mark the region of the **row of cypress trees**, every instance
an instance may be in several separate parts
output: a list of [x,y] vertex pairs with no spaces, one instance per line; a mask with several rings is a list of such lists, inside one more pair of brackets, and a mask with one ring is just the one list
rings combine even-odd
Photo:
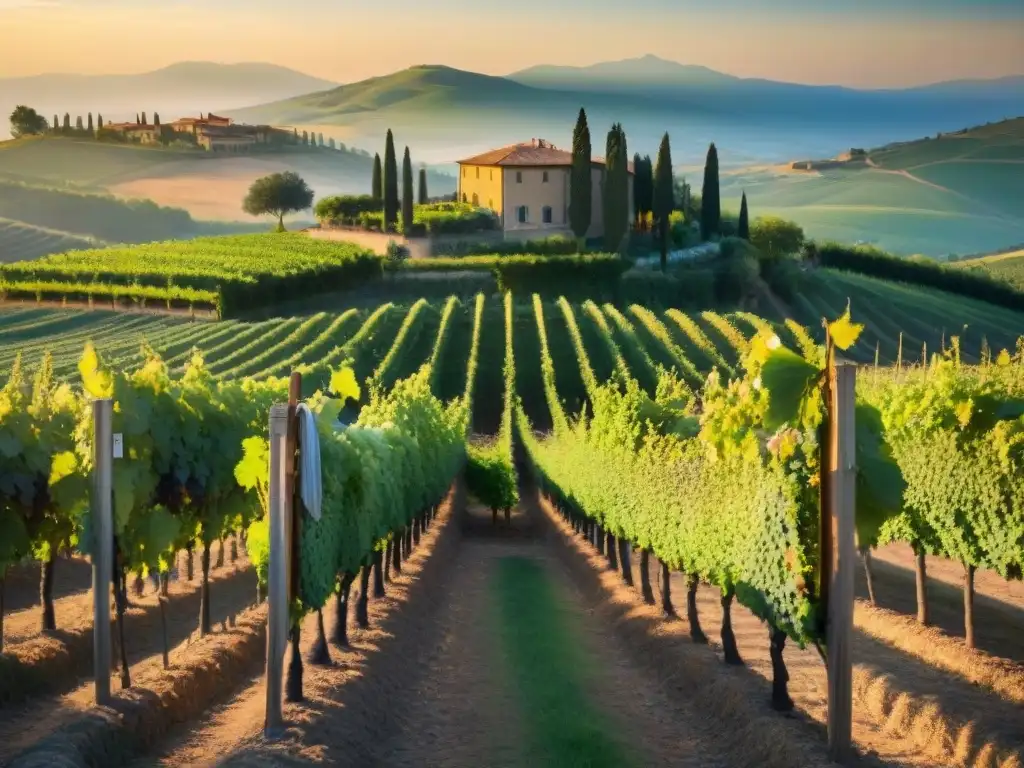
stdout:
[[[676,206],[670,139],[667,132],[660,143],[656,162],[653,166],[649,156],[634,155],[633,197],[638,222],[651,216],[655,236],[660,248],[662,269],[666,268],[670,230],[669,219]],[[628,157],[626,136],[621,124],[615,123],[608,133],[606,149],[606,170],[602,213],[606,246],[615,249],[620,246],[628,228],[629,188]],[[570,186],[569,223],[576,237],[582,241],[592,221],[592,143],[585,110],[581,108],[573,134]],[[721,235],[721,208],[718,153],[715,144],[710,143],[704,170],[700,215],[701,240],[708,240]],[[749,240],[749,225],[745,192],[742,201],[737,235]]]
[[[410,151],[407,145],[404,150],[402,169],[401,201],[399,197],[397,162],[393,133],[389,128],[386,135],[384,159],[382,163],[379,153],[374,156],[371,185],[371,194],[374,200],[380,201],[383,206],[385,231],[394,231],[400,211],[402,218],[402,227],[404,232],[409,232],[413,223],[414,202],[413,193],[413,172]],[[420,168],[418,180],[418,203],[422,205],[428,203],[426,168]]]

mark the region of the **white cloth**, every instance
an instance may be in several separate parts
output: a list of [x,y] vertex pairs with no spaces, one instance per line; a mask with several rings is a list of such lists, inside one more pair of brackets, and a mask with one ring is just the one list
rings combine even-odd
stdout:
[[300,477],[300,492],[303,503],[310,516],[315,520],[319,521],[321,517],[322,499],[322,481],[319,437],[315,415],[305,403],[299,403],[295,412],[299,423]]

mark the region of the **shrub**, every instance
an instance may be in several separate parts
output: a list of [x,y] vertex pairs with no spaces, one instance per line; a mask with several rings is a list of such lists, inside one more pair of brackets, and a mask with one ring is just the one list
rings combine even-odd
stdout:
[[399,244],[394,240],[389,240],[386,247],[385,256],[390,265],[401,264],[405,262],[409,257],[409,249]]
[[382,203],[369,195],[338,195],[324,198],[317,202],[314,211],[318,220],[337,225],[361,225],[361,214],[376,212],[382,212]]
[[776,295],[788,302],[793,302],[801,291],[804,278],[804,273],[795,257],[785,257],[772,261],[762,261],[761,270],[762,277]]
[[483,231],[491,231],[500,229],[500,220],[493,211],[463,203],[451,202],[443,202],[416,206],[413,215],[413,225],[417,231],[430,235],[453,234],[464,234]]
[[737,303],[756,290],[757,283],[762,271],[756,249],[742,239],[732,237],[721,240],[720,257],[715,263],[715,295],[720,303]]
[[750,228],[750,242],[768,258],[774,259],[800,252],[805,240],[804,232],[798,224],[775,216],[768,216],[755,219]]
[[505,255],[528,254],[542,256],[571,255],[577,253],[578,247],[576,239],[562,235],[556,235],[545,238],[523,241],[454,241],[434,244],[433,252],[440,256],[463,257],[482,255]]
[[498,279],[499,290],[524,295],[536,292],[546,294],[578,294],[580,290],[613,288],[618,282],[623,273],[630,267],[630,262],[612,254],[589,254],[581,256],[563,256],[543,257],[526,255],[502,258],[494,266]]
[[1003,281],[980,272],[947,266],[930,260],[911,260],[898,257],[872,247],[862,246],[851,246],[829,242],[818,244],[816,249],[820,265],[938,289],[1018,310],[1024,305],[1024,292]]

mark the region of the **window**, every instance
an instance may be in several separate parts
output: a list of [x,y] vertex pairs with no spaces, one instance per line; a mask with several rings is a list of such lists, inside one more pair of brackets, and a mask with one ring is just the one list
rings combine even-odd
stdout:
[[542,177],[542,179],[543,183],[547,183],[549,179],[548,178],[548,172],[544,170]]
[[469,170],[465,167],[462,168],[462,173],[463,177],[466,177],[467,175],[467,170]]
[[488,202],[488,208],[492,210],[494,209],[493,200],[494,199],[489,199]]
[[462,202],[464,203],[468,203],[467,196],[464,192],[462,195]]
[[519,223],[528,223],[528,206],[520,206],[518,209],[518,219]]
[[476,168],[476,178],[479,179],[480,175],[480,169],[478,168]]
[[474,206],[478,206],[479,204],[479,200],[478,196],[475,192],[472,197],[472,205]]
[[493,180],[493,170],[492,168],[489,172],[489,180]]
[[548,224],[552,223],[552,208],[549,206],[544,206],[542,210],[543,223]]
[[516,183],[522,183],[522,172],[516,172]]

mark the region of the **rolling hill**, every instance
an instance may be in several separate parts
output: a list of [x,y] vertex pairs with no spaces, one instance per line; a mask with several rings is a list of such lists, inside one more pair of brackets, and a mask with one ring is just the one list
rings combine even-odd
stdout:
[[107,120],[132,119],[137,112],[155,110],[167,118],[195,114],[223,107],[238,107],[257,102],[270,101],[333,87],[337,84],[282,67],[264,63],[221,64],[209,62],[180,62],[158,70],[137,74],[99,75],[49,74],[15,78],[0,78],[0,113],[4,118],[0,131],[0,139],[9,136],[6,118],[17,104],[31,105],[48,118],[68,112],[74,117],[79,114],[102,113]]
[[870,146],[963,127],[965,120],[974,123],[1006,118],[1020,109],[1019,92],[1010,85],[961,85],[949,92],[920,89],[867,91],[737,78],[701,67],[686,66],[651,56],[585,68],[537,67],[500,78],[438,65],[424,65],[319,92],[227,112],[239,120],[326,127],[358,145],[377,140],[389,126],[434,162],[448,162],[479,151],[539,135],[567,146],[578,107],[585,106],[597,144],[602,144],[604,127],[622,121],[633,149],[653,153],[664,131],[674,134],[674,157],[683,163],[701,159],[709,141],[717,142],[726,165],[784,161],[803,156],[829,156],[853,146]]
[[976,269],[984,271],[994,276],[1010,283],[1024,291],[1024,248],[1012,251],[975,259],[970,259],[955,263],[955,266],[970,269]]
[[957,254],[990,252],[1024,240],[1024,138],[1024,117],[910,142],[888,145],[870,151],[864,161],[839,164],[810,171],[795,171],[788,167],[765,167],[726,172],[721,179],[723,204],[738,210],[741,193],[746,191],[753,216],[771,214],[798,221],[813,238],[869,243],[903,255],[922,254],[939,258]]
[[[295,147],[273,153],[227,156],[195,151],[181,151],[62,138],[45,137],[0,142],[0,215],[41,226],[114,241],[137,241],[141,238],[124,236],[125,226],[119,226],[117,237],[97,228],[116,225],[120,216],[128,219],[123,222],[130,230],[142,214],[157,206],[174,209],[188,220],[185,227],[165,214],[143,239],[194,236],[196,226],[206,235],[222,231],[248,231],[258,223],[241,211],[241,201],[253,180],[273,172],[298,171],[320,197],[330,194],[369,192],[373,157],[358,151]],[[107,194],[135,201],[136,210],[130,214],[126,202],[109,216],[92,219],[82,213]],[[36,205],[10,194],[5,204],[1,190],[21,184],[47,191],[48,199]],[[428,187],[433,195],[455,191],[455,178],[429,170]],[[291,221],[311,221],[311,213],[290,217]]]

